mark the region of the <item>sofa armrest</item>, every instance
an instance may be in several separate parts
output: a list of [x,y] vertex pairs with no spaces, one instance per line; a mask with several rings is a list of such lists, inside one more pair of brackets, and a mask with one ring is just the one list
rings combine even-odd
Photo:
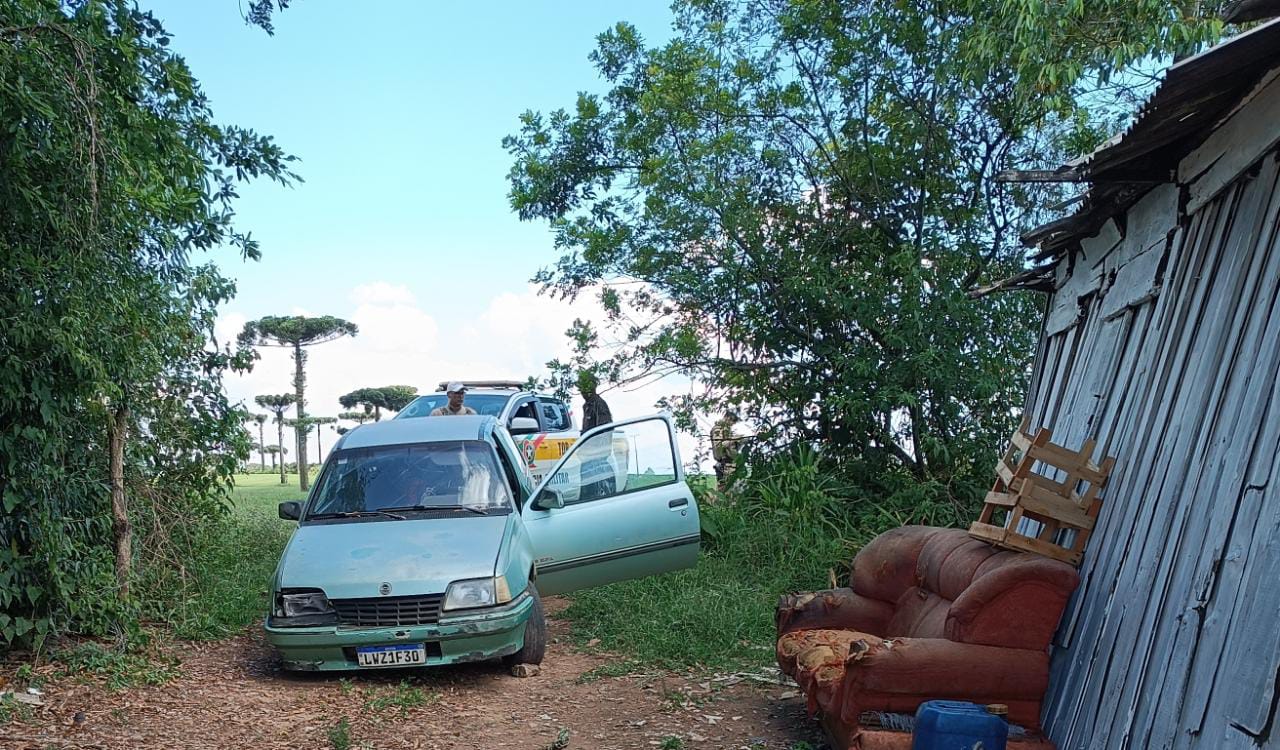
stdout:
[[882,635],[894,612],[892,604],[860,595],[849,588],[840,588],[807,593],[783,595],[774,614],[779,637],[792,631],[825,629],[838,630],[851,630]]
[[1078,583],[1078,574],[1069,565],[1037,556],[1028,555],[1016,565],[1007,565],[975,578],[953,603],[948,612],[944,633],[950,639],[969,644],[1000,646],[1019,649],[1045,650],[1049,646],[1068,599]]
[[940,638],[902,638],[883,640],[871,637],[864,639],[866,648],[850,648],[838,696],[841,721],[855,724],[863,711],[874,710],[913,712],[922,701],[937,699],[965,700],[980,703],[1003,703],[1010,707],[1010,720],[1029,728],[1038,727],[1040,702],[1048,685],[1049,663],[1047,652],[960,643]]

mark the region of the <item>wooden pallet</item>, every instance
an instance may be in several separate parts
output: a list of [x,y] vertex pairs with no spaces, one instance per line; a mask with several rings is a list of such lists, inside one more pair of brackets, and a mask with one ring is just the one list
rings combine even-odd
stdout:
[[[1115,459],[1108,456],[1099,467],[1091,461],[1096,441],[1087,440],[1078,452],[1051,442],[1052,432],[1044,427],[1032,434],[1028,432],[1028,422],[1026,418],[1013,435],[1008,448],[997,464],[995,485],[986,497],[981,515],[968,531],[971,536],[1004,548],[1036,553],[1078,566],[1102,504],[1100,495],[1114,467]],[[1023,518],[1039,522],[1042,527],[1035,537],[1017,532]]]

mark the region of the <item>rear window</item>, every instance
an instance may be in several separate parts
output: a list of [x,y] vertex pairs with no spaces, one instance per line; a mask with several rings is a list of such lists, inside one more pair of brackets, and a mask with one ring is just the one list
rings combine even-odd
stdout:
[[[477,394],[464,396],[464,405],[473,409],[480,415],[499,417],[510,396],[501,394]],[[435,393],[422,396],[412,402],[403,410],[397,414],[396,418],[428,417],[434,409],[447,405],[448,399],[446,393]]]
[[562,402],[556,400],[543,398],[539,400],[544,425],[548,431],[569,431],[573,429],[572,420],[567,406]]

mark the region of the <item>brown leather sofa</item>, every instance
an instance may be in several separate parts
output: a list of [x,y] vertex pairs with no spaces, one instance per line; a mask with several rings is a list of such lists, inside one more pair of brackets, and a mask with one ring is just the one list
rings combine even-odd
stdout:
[[965,530],[907,526],[884,533],[863,548],[854,559],[850,588],[784,596],[776,613],[778,664],[802,686],[811,712],[816,712],[843,748],[867,747],[860,720],[866,711],[913,713],[927,699],[947,699],[1008,705],[1010,722],[1038,731],[1041,702],[1048,683],[1049,646],[1066,603],[1079,582],[1076,570],[1066,563],[1031,554],[1001,550],[969,537]]

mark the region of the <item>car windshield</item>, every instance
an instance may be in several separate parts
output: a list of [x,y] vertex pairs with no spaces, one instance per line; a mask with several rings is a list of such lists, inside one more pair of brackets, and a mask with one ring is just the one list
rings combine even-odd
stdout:
[[[480,415],[499,417],[511,396],[504,394],[468,394],[464,400],[464,404],[473,409]],[[447,406],[448,401],[446,393],[434,393],[419,397],[398,414],[396,418],[428,417],[437,407]]]
[[449,441],[421,444],[384,446],[337,451],[328,463],[316,489],[307,517],[346,517],[388,511],[398,515],[415,510],[431,510],[447,512],[498,513],[509,511],[511,507],[510,493],[497,465],[491,445],[480,441]]

